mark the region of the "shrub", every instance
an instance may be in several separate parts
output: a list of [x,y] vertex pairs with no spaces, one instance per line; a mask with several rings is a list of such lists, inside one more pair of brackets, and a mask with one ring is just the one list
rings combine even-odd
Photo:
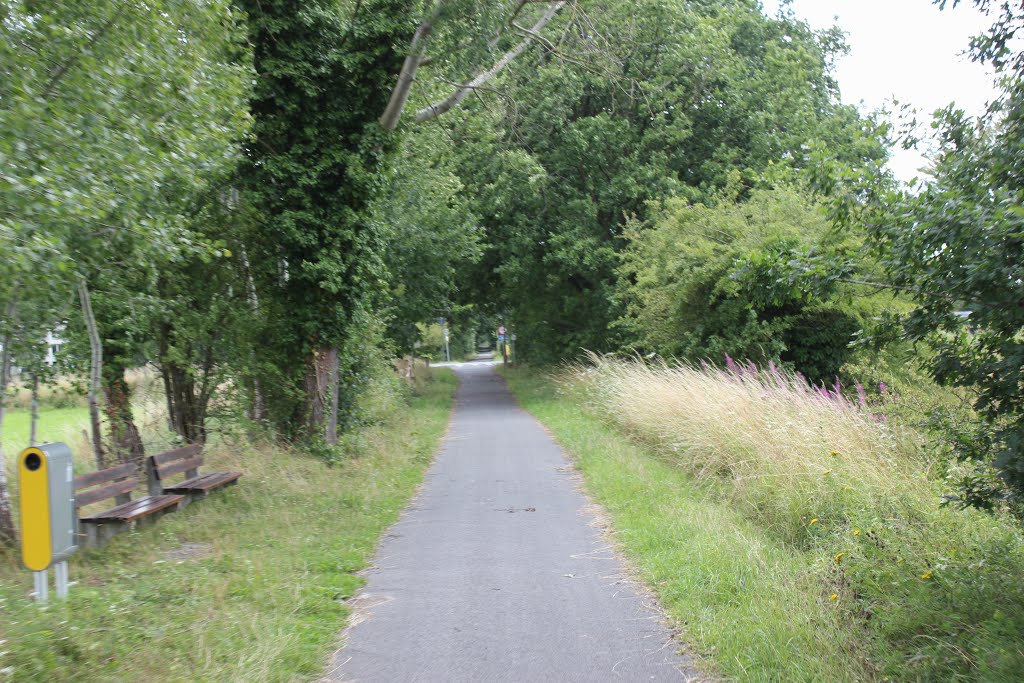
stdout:
[[781,359],[814,381],[832,380],[849,356],[848,343],[860,326],[858,318],[847,309],[848,279],[854,261],[847,256],[857,247],[856,243],[831,231],[818,204],[793,187],[754,191],[744,203],[723,195],[715,205],[692,205],[673,199],[660,206],[650,226],[633,225],[626,235],[630,241],[620,269],[620,296],[627,312],[619,324],[627,332],[632,344],[643,351],[693,361],[727,355],[764,361]]
[[853,315],[837,308],[818,308],[804,311],[788,319],[783,338],[786,350],[781,354],[781,359],[790,364],[813,382],[819,383],[834,380],[840,373],[841,368],[851,359],[853,351],[850,345],[861,326],[860,321]]

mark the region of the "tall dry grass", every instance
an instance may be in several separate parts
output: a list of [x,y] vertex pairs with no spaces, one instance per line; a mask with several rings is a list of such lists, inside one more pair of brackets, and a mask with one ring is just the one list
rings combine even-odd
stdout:
[[[951,464],[928,458],[929,450],[912,429],[882,419],[864,397],[847,398],[836,388],[812,387],[801,378],[777,369],[732,364],[726,369],[591,357],[589,363],[571,367],[560,377],[566,401],[643,443],[639,455],[610,448],[591,459],[608,458],[601,484],[607,495],[649,496],[657,505],[619,500],[610,506],[629,520],[632,546],[668,603],[687,607],[678,615],[727,648],[732,647],[743,679],[764,666],[764,679],[779,679],[768,670],[785,671],[782,680],[822,680],[821,669],[838,657],[856,657],[868,680],[975,681],[1024,681],[1024,582],[1024,531],[1012,516],[940,506],[944,475],[956,474]],[[674,494],[665,488],[678,487],[677,507],[664,507]],[[794,642],[804,663],[797,665],[789,649]],[[672,467],[646,466],[652,456]],[[821,645],[820,662],[812,650]]]
[[727,495],[750,516],[767,522],[789,542],[805,537],[812,519],[828,519],[832,524],[863,510],[884,514],[915,505],[934,505],[935,493],[912,433],[888,422],[857,401],[848,400],[838,388],[812,387],[801,377],[772,366],[764,369],[730,362],[728,369],[590,357],[590,363],[570,367],[569,381],[585,388],[588,398],[619,425],[701,480],[728,479]]

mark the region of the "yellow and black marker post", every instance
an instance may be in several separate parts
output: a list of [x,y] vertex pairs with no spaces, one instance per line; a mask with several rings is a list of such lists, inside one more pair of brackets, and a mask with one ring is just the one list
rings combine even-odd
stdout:
[[49,443],[28,448],[21,452],[18,461],[20,498],[19,503],[22,549],[22,560],[25,566],[35,573],[36,599],[46,601],[48,594],[47,571],[51,565],[55,567],[57,597],[66,597],[68,580],[66,559],[77,550],[77,521],[75,507],[73,463],[70,447],[62,443]]

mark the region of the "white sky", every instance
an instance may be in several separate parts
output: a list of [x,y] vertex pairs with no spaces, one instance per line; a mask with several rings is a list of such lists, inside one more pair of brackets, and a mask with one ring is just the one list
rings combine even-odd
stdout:
[[[837,25],[847,32],[851,53],[837,62],[836,73],[844,102],[861,105],[867,111],[879,108],[895,99],[919,109],[918,121],[924,123],[926,131],[933,111],[953,101],[969,113],[979,115],[995,93],[989,71],[962,55],[972,36],[982,32],[992,22],[975,9],[972,2],[965,0],[955,9],[940,10],[929,0],[793,0],[794,12],[816,29]],[[903,181],[914,177],[925,160],[918,153],[895,149],[889,166]],[[781,0],[762,0],[767,14],[775,15]]]

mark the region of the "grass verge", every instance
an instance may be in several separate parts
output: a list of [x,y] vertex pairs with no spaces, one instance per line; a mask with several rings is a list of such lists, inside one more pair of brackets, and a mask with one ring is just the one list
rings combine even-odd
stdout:
[[156,524],[115,538],[107,547],[79,554],[71,560],[72,589],[68,600],[41,608],[27,600],[32,577],[19,566],[16,553],[0,554],[0,681],[308,681],[320,675],[348,615],[343,601],[363,583],[356,572],[366,566],[382,531],[394,522],[420,482],[446,428],[457,379],[449,370],[434,370],[434,381],[425,384],[407,404],[361,434],[364,452],[332,468],[311,456],[267,446],[218,444],[208,455],[208,470],[235,469],[246,473],[239,485],[160,519]]
[[[1024,656],[1017,633],[1024,624],[1024,600],[1018,580],[1024,565],[1020,531],[1002,519],[938,508],[938,496],[922,497],[924,473],[912,474],[910,462],[891,462],[892,476],[877,480],[866,451],[838,466],[829,465],[851,449],[834,449],[823,426],[771,424],[780,439],[817,434],[822,467],[801,453],[787,453],[773,437],[748,433],[757,421],[744,419],[743,407],[723,401],[708,387],[685,401],[704,410],[719,409],[717,426],[676,414],[654,426],[644,417],[665,409],[672,398],[648,383],[639,389],[652,404],[640,414],[608,397],[609,384],[566,383],[530,370],[506,372],[512,391],[576,458],[589,492],[608,510],[622,548],[689,641],[717,672],[731,679],[758,681],[1021,680]],[[846,468],[862,477],[847,485],[831,479]],[[905,506],[890,496],[906,493]],[[720,461],[709,460],[717,448]]]

